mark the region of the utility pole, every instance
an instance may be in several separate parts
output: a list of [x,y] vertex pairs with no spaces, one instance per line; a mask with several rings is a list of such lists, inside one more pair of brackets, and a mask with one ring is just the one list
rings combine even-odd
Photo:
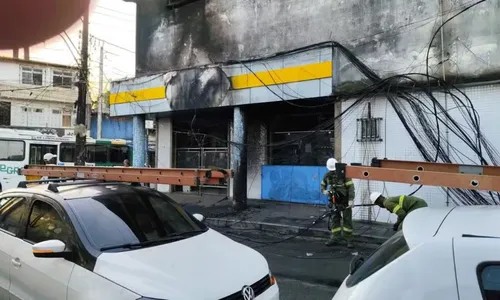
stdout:
[[104,51],[104,47],[102,42],[101,44],[100,50],[99,67],[99,82],[98,101],[98,105],[97,126],[97,139],[101,139],[102,137],[102,124],[103,102],[103,71]]
[[86,122],[86,105],[88,81],[88,53],[89,31],[89,8],[87,8],[83,16],[82,44],[81,55],[81,62],[79,78],[78,89],[77,116],[75,132],[76,136],[75,155],[75,165],[85,165],[85,153],[86,135],[87,129],[85,124]]

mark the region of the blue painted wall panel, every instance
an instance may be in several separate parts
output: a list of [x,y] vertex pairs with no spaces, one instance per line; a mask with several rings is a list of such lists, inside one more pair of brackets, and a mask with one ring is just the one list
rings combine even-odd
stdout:
[[[103,118],[102,123],[102,138],[107,139],[118,139],[133,140],[133,125],[132,118]],[[93,116],[91,120],[91,127],[90,129],[92,138],[97,138],[97,117]]]
[[288,202],[315,204],[327,204],[327,197],[321,194],[320,189],[320,183],[324,175],[327,171],[326,167],[308,166],[284,166],[264,165],[262,168],[262,180],[261,191],[262,199],[283,201]]

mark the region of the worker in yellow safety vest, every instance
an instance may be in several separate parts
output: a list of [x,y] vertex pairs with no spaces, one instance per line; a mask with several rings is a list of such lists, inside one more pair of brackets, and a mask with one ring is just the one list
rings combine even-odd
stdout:
[[386,198],[379,192],[374,192],[370,194],[370,199],[374,205],[377,205],[383,208],[385,208],[391,213],[397,214],[398,218],[396,222],[393,227],[393,231],[398,231],[402,229],[402,225],[405,218],[409,213],[417,209],[422,208],[428,206],[425,200],[412,196],[406,196],[404,195]]

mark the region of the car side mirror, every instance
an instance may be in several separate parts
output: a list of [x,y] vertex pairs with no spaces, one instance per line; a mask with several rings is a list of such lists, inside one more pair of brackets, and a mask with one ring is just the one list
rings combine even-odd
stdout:
[[59,240],[48,240],[46,241],[40,242],[32,246],[32,252],[35,257],[40,258],[68,258],[72,251],[65,251],[66,247],[65,243]]
[[354,256],[350,263],[349,268],[349,273],[350,275],[354,274],[354,272],[362,266],[365,260],[363,256],[357,255],[355,256]]
[[198,221],[203,222],[205,218],[204,217],[203,215],[196,213],[197,214],[193,214],[193,218],[194,216]]

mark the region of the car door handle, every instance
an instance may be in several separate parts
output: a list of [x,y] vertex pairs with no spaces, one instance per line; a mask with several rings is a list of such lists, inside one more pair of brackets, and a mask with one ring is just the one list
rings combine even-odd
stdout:
[[11,261],[13,265],[17,268],[21,267],[21,262],[19,258],[14,258],[16,259],[12,259]]

